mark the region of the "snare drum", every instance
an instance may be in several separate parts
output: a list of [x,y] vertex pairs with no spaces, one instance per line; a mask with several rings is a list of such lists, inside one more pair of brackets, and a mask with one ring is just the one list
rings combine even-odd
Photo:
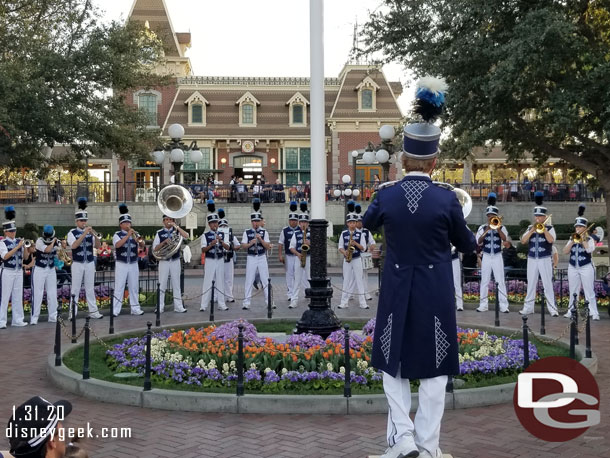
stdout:
[[363,270],[368,270],[373,269],[373,265],[372,254],[370,253],[361,253],[362,264],[363,266]]

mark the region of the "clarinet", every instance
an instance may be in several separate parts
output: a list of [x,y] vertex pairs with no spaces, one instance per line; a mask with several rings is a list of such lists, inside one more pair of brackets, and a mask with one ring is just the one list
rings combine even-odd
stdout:
[[226,262],[230,262],[233,258],[234,252],[233,237],[232,230],[233,229],[229,228],[229,249],[224,251],[225,261]]

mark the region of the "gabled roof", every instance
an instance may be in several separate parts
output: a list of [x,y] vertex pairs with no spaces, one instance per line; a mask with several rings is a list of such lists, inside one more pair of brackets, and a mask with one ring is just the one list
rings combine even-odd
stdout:
[[363,87],[371,86],[378,90],[380,89],[380,87],[370,76],[366,76],[355,88],[354,90],[359,90]]
[[196,102],[202,103],[206,105],[210,104],[206,98],[202,95],[201,95],[199,91],[196,91],[185,100],[184,104],[187,105],[191,103]]
[[242,95],[235,103],[235,105],[239,105],[244,102],[252,102],[256,104],[256,105],[260,105],[260,104],[259,100],[255,97],[254,97],[250,91],[248,91]]
[[304,97],[301,93],[302,92],[296,92],[286,103],[287,106],[295,102],[302,103],[307,104],[305,105],[310,105],[310,103],[307,98]]
[[[175,32],[166,8],[165,0],[134,0],[131,10],[128,17],[128,21],[133,21],[145,23],[148,22],[150,28],[164,44],[164,49],[166,57],[184,57],[180,47],[177,35]],[[187,39],[183,35],[182,40]]]

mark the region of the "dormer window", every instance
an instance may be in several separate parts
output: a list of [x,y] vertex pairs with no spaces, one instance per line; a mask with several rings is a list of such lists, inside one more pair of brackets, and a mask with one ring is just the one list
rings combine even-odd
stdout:
[[161,93],[153,90],[139,90],[133,94],[133,101],[146,116],[148,120],[147,126],[151,127],[158,127],[158,106],[161,102]]
[[209,103],[197,90],[184,102],[188,107],[188,126],[206,126],[206,121],[207,107],[206,107]]
[[307,126],[307,106],[309,102],[300,92],[296,92],[286,103],[289,107],[289,127],[303,127]]
[[370,76],[368,76],[355,88],[358,92],[358,111],[376,111],[376,93],[380,88]]
[[239,105],[239,127],[256,127],[257,123],[257,105],[260,105],[260,103],[250,92],[246,92],[241,98],[237,100],[236,105]]

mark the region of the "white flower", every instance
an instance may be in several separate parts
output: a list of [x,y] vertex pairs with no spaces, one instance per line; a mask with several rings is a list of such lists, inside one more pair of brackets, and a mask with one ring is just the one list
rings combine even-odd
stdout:
[[282,375],[287,373],[289,371],[285,368],[284,367],[281,371]]
[[268,367],[267,366],[264,370],[265,375],[266,374],[272,370]]
[[257,367],[255,363],[251,363],[250,368],[251,369],[257,369]]
[[343,366],[341,366],[339,370],[339,371],[341,374],[345,374],[345,367]]
[[333,369],[333,364],[329,362],[327,364],[327,369],[328,371],[332,371]]

